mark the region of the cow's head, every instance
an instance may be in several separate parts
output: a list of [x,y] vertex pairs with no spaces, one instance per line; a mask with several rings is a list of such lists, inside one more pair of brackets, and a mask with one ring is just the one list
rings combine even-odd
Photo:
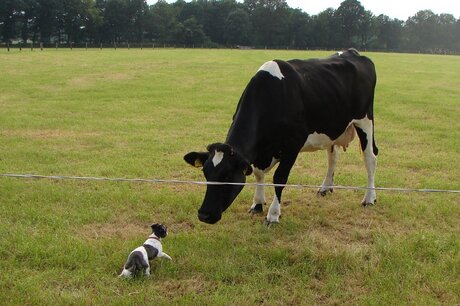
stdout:
[[[231,146],[226,144],[217,143],[207,146],[207,152],[190,152],[184,156],[184,160],[191,165],[199,168],[203,167],[203,172],[205,177],[208,182],[219,182],[242,183],[246,183],[246,176],[252,174],[252,168],[248,162],[238,153],[233,150]],[[198,211],[198,216],[199,220],[206,223],[213,224],[219,221],[223,212],[230,206],[236,197],[243,189],[243,185],[207,185],[206,193],[202,205]]]

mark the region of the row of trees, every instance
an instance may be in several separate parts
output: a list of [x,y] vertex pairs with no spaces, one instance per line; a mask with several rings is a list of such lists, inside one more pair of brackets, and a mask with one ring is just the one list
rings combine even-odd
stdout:
[[405,21],[394,19],[384,15],[377,16],[365,9],[358,0],[344,0],[337,9],[331,8],[312,16],[300,10],[289,7],[285,0],[245,0],[241,3],[234,0],[194,0],[190,2],[179,0],[171,4],[161,0],[149,6],[145,0],[0,0],[0,37],[3,42],[28,41],[48,43],[54,42],[65,43],[117,43],[126,42],[218,46],[246,45],[263,47],[304,48],[325,48],[334,49],[354,46],[369,49],[450,52],[460,52],[460,20],[449,14],[435,14],[429,10],[420,11]]

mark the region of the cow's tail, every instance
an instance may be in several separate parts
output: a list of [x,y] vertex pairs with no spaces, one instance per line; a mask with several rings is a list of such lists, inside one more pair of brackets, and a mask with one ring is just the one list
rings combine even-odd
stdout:
[[379,152],[377,145],[376,147],[375,138],[375,132],[374,134],[375,128],[374,119],[372,119],[372,140],[373,152],[375,156],[378,156],[378,152]]

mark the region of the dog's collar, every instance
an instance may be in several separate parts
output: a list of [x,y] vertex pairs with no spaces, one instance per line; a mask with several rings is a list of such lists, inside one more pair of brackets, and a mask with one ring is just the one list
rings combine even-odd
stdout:
[[149,236],[148,239],[154,239],[160,241],[162,240],[158,237],[156,236]]

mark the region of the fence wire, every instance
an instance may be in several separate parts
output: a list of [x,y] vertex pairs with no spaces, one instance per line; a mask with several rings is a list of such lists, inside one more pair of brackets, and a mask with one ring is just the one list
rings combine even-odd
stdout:
[[459,194],[460,190],[437,189],[431,188],[416,189],[414,188],[386,187],[364,187],[336,185],[328,186],[323,186],[303,184],[284,184],[262,183],[242,183],[203,181],[180,180],[168,179],[155,179],[133,178],[121,178],[99,177],[74,176],[50,175],[51,176],[32,174],[22,174],[6,173],[4,174],[0,174],[1,177],[11,178],[32,179],[66,180],[95,181],[123,182],[138,183],[151,183],[174,184],[205,185],[225,185],[248,186],[282,187],[291,188],[318,189],[323,187],[346,190],[366,190],[387,191],[398,192],[437,193],[450,193]]

